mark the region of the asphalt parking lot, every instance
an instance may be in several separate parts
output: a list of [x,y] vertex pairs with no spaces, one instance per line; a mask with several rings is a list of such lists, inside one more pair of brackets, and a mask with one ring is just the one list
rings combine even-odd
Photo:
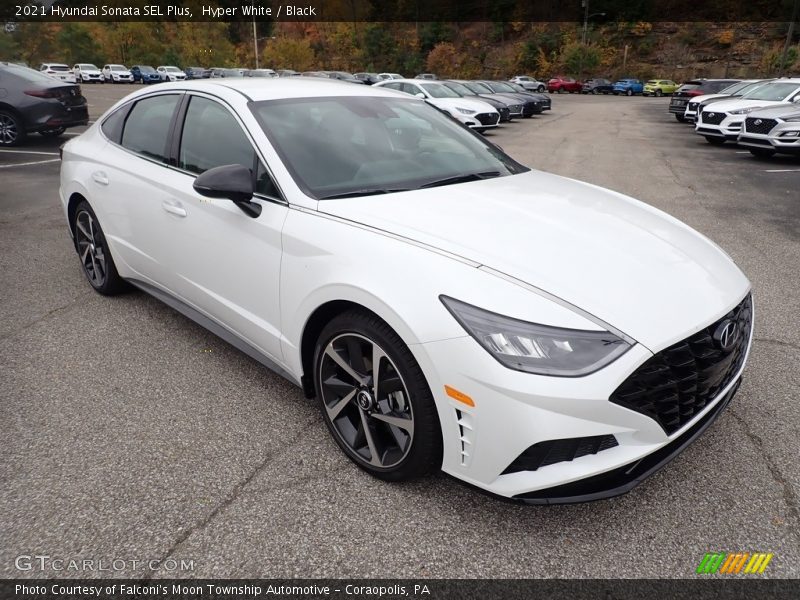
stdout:
[[[195,568],[181,572],[126,569],[103,575],[223,577],[690,577],[707,551],[773,552],[765,577],[800,577],[800,469],[797,462],[800,433],[800,159],[758,160],[737,147],[712,147],[666,112],[669,99],[557,95],[552,112],[492,131],[490,138],[526,165],[598,184],[637,197],[688,223],[720,244],[752,280],[756,307],[755,341],[742,387],[733,403],[705,435],[667,467],[626,496],[590,504],[546,507],[519,506],[486,496],[443,475],[404,485],[382,483],[361,472],[335,447],[314,405],[296,388],[156,300],[138,291],[111,300],[93,292],[83,277],[68,236],[57,195],[59,142],[34,136],[29,144],[14,151],[0,150],[0,374],[0,577],[92,576],[98,573],[15,569],[16,556],[38,554],[68,559],[193,559]],[[134,86],[84,86],[92,120]]]

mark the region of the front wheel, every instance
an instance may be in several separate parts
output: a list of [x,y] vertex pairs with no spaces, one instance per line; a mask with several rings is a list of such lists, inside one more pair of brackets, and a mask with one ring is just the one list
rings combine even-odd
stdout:
[[355,310],[338,315],[323,330],[316,345],[314,360],[314,383],[323,418],[335,441],[348,457],[365,471],[380,479],[398,481],[416,478],[441,468],[442,457],[442,437],[434,399],[421,370],[407,346],[387,324],[371,313]]
[[674,115],[677,121],[682,123],[686,122],[686,117],[680,114],[676,114]]
[[632,90],[630,89],[629,88],[626,92],[627,97],[628,96],[632,96],[633,94]]
[[109,249],[106,239],[95,214],[89,204],[84,200],[77,205],[74,215],[72,224],[75,237],[75,243],[84,273],[91,286],[99,293],[105,295],[116,295],[125,290],[126,285],[123,279],[119,276]]
[[655,92],[655,96],[658,97],[662,97],[663,95],[663,93],[661,89],[656,89]]

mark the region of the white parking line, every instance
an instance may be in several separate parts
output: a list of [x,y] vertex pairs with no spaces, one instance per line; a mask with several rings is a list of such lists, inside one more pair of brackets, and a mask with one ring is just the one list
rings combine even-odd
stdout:
[[768,170],[765,170],[765,172],[771,173],[775,173],[796,172],[800,172],[800,169],[772,169]]
[[10,153],[23,154],[46,155],[53,156],[57,156],[60,154],[57,152],[46,152],[40,151],[22,150],[4,149],[0,149],[0,153]]
[[0,169],[16,167],[36,165],[55,162],[60,162],[60,159],[51,159],[47,160],[37,161],[31,162],[19,163],[4,165],[0,165]]

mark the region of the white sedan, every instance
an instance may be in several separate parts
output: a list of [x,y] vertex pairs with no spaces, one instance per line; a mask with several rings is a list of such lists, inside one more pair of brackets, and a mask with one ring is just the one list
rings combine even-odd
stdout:
[[753,316],[749,281],[721,248],[672,217],[617,192],[527,168],[419,99],[380,88],[306,78],[227,79],[172,83],[134,93],[116,104],[83,134],[64,145],[59,198],[88,284],[101,294],[113,295],[133,285],[155,296],[297,384],[319,403],[322,417],[341,450],[362,469],[385,480],[407,480],[439,469],[492,493],[533,503],[586,501],[625,493],[676,455],[714,421],[736,392],[751,343]]
[[500,119],[500,115],[496,108],[483,101],[462,96],[443,83],[434,81],[415,79],[402,79],[398,80],[386,80],[376,83],[374,87],[381,87],[409,94],[425,100],[432,105],[445,112],[458,121],[465,125],[478,131],[484,131],[498,126]]

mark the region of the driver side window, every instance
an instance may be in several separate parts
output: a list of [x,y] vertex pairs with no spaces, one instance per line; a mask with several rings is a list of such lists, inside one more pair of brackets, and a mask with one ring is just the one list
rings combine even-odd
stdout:
[[180,146],[178,167],[182,169],[197,174],[218,166],[237,164],[249,168],[254,175],[256,193],[273,197],[280,197],[278,192],[267,171],[259,159],[250,141],[237,121],[227,109],[215,101],[199,96],[193,96],[190,100],[184,121]]

